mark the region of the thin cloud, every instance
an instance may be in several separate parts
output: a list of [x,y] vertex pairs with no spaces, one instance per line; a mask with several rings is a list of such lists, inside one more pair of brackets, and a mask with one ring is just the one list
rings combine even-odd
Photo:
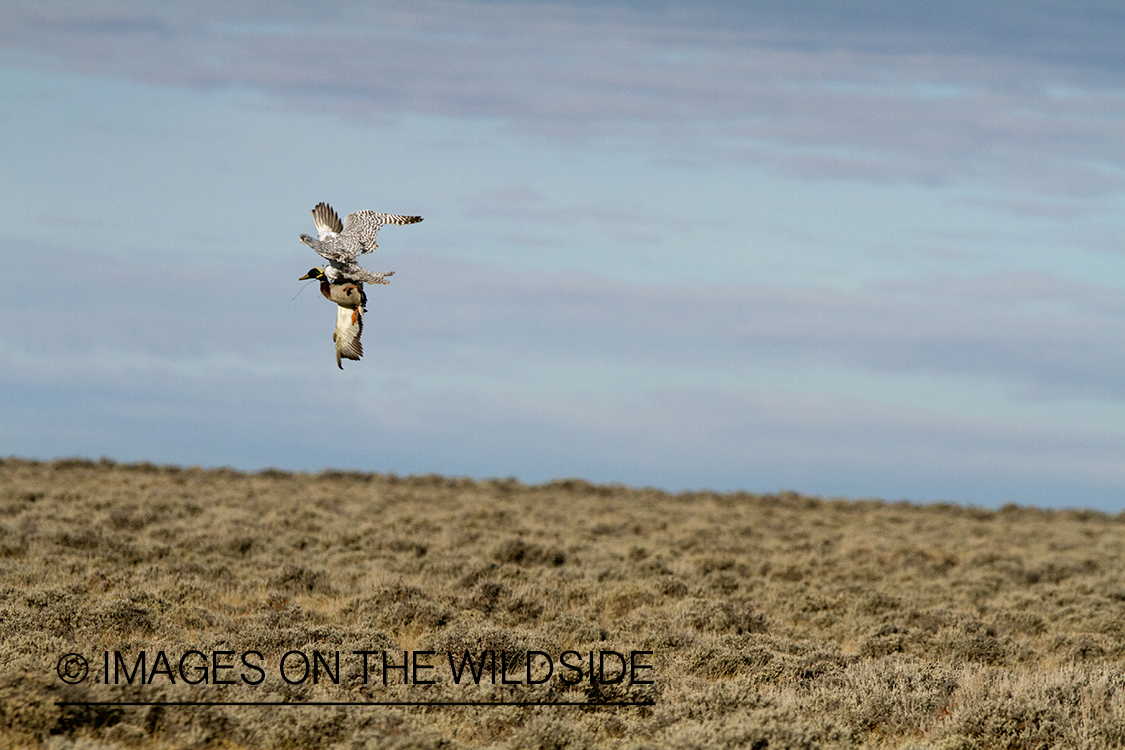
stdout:
[[666,208],[657,211],[625,199],[593,201],[575,204],[560,204],[530,185],[511,185],[505,187],[483,191],[468,201],[466,217],[471,220],[490,220],[527,227],[543,227],[550,240],[541,235],[530,243],[524,237],[509,237],[505,240],[513,244],[530,244],[563,247],[573,244],[575,233],[590,226],[601,235],[612,237],[622,244],[650,247],[669,236],[687,237],[694,226],[700,223],[720,224],[726,222],[721,216],[701,216]]
[[[1073,281],[1042,273],[1010,272],[969,276],[929,275],[901,281],[874,283],[854,291],[815,287],[771,287],[748,284],[678,285],[621,282],[589,274],[504,271],[438,257],[388,255],[382,261],[400,272],[390,287],[372,290],[371,346],[393,346],[394,360],[425,372],[437,361],[467,356],[485,379],[497,377],[493,355],[499,346],[506,361],[527,364],[585,362],[593,370],[643,372],[658,382],[684,372],[734,372],[757,361],[807,362],[811,357],[840,368],[883,374],[923,373],[980,378],[999,384],[1015,398],[1125,400],[1125,351],[1115,343],[1125,339],[1125,293],[1117,288]],[[49,352],[50,359],[84,358],[62,369],[73,372],[94,372],[90,358],[100,352],[110,360],[139,356],[152,363],[227,357],[233,363],[296,353],[327,335],[331,317],[315,290],[291,300],[301,288],[290,281],[297,272],[280,261],[245,268],[244,277],[257,279],[250,295],[238,294],[237,285],[204,270],[118,262],[62,249],[25,247],[21,249],[54,258],[86,281],[69,292],[67,305],[40,305],[34,287],[15,287],[0,305],[5,323],[0,331],[9,352]],[[263,313],[262,297],[277,300]],[[236,264],[225,269],[238,277]]]
[[[629,284],[587,274],[502,271],[441,258],[385,256],[384,263],[401,271],[391,288],[374,290],[372,325],[397,338],[406,358],[419,348],[443,347],[445,341],[486,353],[501,341],[508,357],[546,361],[587,361],[660,373],[662,367],[728,370],[763,357],[798,361],[811,356],[872,372],[927,372],[982,377],[1002,383],[1013,393],[1040,397],[1125,399],[1125,352],[1114,343],[1125,339],[1125,291],[1041,274],[1008,272],[974,276],[934,276],[874,284],[853,292],[817,287],[768,287],[745,284],[709,285]],[[32,289],[15,288],[2,305],[9,346],[34,348],[42,330],[51,331],[52,357],[95,349],[145,352],[148,357],[206,356],[217,352],[251,357],[262,348],[291,348],[323,333],[329,317],[316,293],[289,300],[300,288],[287,282],[296,271],[278,264],[253,267],[254,278],[278,279],[272,284],[255,283],[252,297],[231,293],[231,283],[204,271],[131,265],[128,269],[61,249],[37,250],[76,270],[89,282],[72,289],[67,306],[40,306]],[[261,294],[277,296],[276,311],[261,312]],[[314,312],[324,313],[319,329]]]
[[945,13],[907,12],[892,3],[861,13],[831,6],[796,6],[786,13],[706,5],[690,13],[671,7],[644,13],[623,7],[574,4],[433,2],[419,5],[306,7],[302,4],[224,6],[204,3],[113,5],[15,4],[0,35],[4,48],[52,54],[64,67],[165,84],[259,88],[288,103],[357,117],[384,117],[402,113],[497,119],[514,129],[541,137],[577,140],[623,137],[645,141],[671,159],[760,161],[808,177],[933,181],[968,179],[1050,194],[1095,195],[1123,189],[1125,174],[1098,166],[1125,161],[1119,131],[1125,108],[1120,81],[1125,56],[1106,40],[1125,29],[1123,14],[1088,7],[1085,14],[1043,3],[1028,13],[965,7]]
[[1044,274],[1000,273],[977,276],[929,276],[901,282],[874,284],[855,292],[813,287],[778,288],[740,284],[717,286],[625,284],[587,275],[506,273],[446,262],[415,260],[420,308],[398,323],[420,335],[441,330],[444,337],[469,340],[487,334],[519,348],[527,356],[606,362],[660,372],[661,367],[731,370],[759,360],[800,362],[814,356],[835,366],[879,373],[925,373],[980,377],[1000,383],[1015,397],[1120,399],[1125,396],[1125,354],[1112,343],[1125,336],[1125,293],[1113,288],[1079,283]]

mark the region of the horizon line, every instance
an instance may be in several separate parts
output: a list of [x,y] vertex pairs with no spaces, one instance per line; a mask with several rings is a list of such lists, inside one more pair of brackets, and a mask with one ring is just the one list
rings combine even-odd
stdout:
[[567,701],[374,701],[370,702],[328,701],[291,702],[285,701],[56,701],[55,706],[309,706],[520,706],[524,707],[543,706],[588,707],[650,707],[655,705],[653,698],[634,701],[589,702]]

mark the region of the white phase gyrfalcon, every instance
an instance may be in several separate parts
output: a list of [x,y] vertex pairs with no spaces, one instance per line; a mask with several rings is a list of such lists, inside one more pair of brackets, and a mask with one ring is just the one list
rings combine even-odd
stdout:
[[314,279],[320,280],[320,291],[324,297],[338,305],[336,325],[332,338],[335,344],[337,365],[342,370],[342,358],[359,360],[363,353],[361,338],[363,326],[363,316],[366,311],[366,296],[361,282],[345,281],[329,282],[323,269],[314,268],[299,280]]
[[378,247],[376,240],[378,229],[387,224],[410,224],[422,221],[422,217],[377,213],[366,209],[351,213],[341,222],[335,211],[328,204],[321,202],[312,210],[314,222],[318,231],[318,239],[305,234],[300,235],[300,240],[330,262],[323,271],[329,282],[348,280],[370,283],[388,283],[383,279],[391,273],[375,274],[360,267],[355,261],[357,254],[371,252]]
[[363,283],[388,284],[387,278],[395,272],[373,273],[359,266],[354,260],[359,253],[369,253],[377,247],[376,237],[378,229],[385,224],[410,224],[422,221],[422,217],[377,213],[366,209],[349,214],[342,223],[337,214],[327,203],[321,202],[312,211],[319,238],[313,238],[305,234],[300,235],[300,240],[328,261],[325,267],[315,267],[299,279],[315,279],[320,281],[320,291],[325,298],[337,304],[337,320],[333,338],[335,342],[337,365],[342,370],[342,357],[358,361],[363,353],[361,341],[364,315],[366,311],[366,296],[363,289]]

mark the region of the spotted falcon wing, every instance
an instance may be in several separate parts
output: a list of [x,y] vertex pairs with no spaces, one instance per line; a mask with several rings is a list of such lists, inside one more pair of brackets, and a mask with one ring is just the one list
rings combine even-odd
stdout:
[[343,225],[340,220],[337,213],[326,202],[320,202],[312,211],[314,222],[318,232],[318,237],[322,242],[330,235],[340,235],[343,231]]
[[355,252],[348,250],[340,240],[339,236],[329,235],[323,241],[312,237],[306,234],[300,234],[300,240],[322,257],[331,262],[343,265],[354,264]]
[[389,272],[375,273],[369,271],[353,263],[342,273],[345,277],[351,280],[364,283],[386,285],[390,283],[386,277],[394,275],[394,271]]
[[369,210],[361,210],[347,215],[344,220],[342,238],[351,250],[353,245],[358,253],[369,253],[378,247],[376,237],[379,228],[387,224],[406,225],[420,222],[424,219],[419,216],[407,216],[373,212]]

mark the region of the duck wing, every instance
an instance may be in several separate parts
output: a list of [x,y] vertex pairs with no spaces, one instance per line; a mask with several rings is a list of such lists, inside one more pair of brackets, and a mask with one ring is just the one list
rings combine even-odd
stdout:
[[363,307],[358,307],[351,309],[338,306],[336,327],[333,336],[336,352],[337,366],[342,370],[342,358],[359,361],[363,353],[361,339],[363,324]]

